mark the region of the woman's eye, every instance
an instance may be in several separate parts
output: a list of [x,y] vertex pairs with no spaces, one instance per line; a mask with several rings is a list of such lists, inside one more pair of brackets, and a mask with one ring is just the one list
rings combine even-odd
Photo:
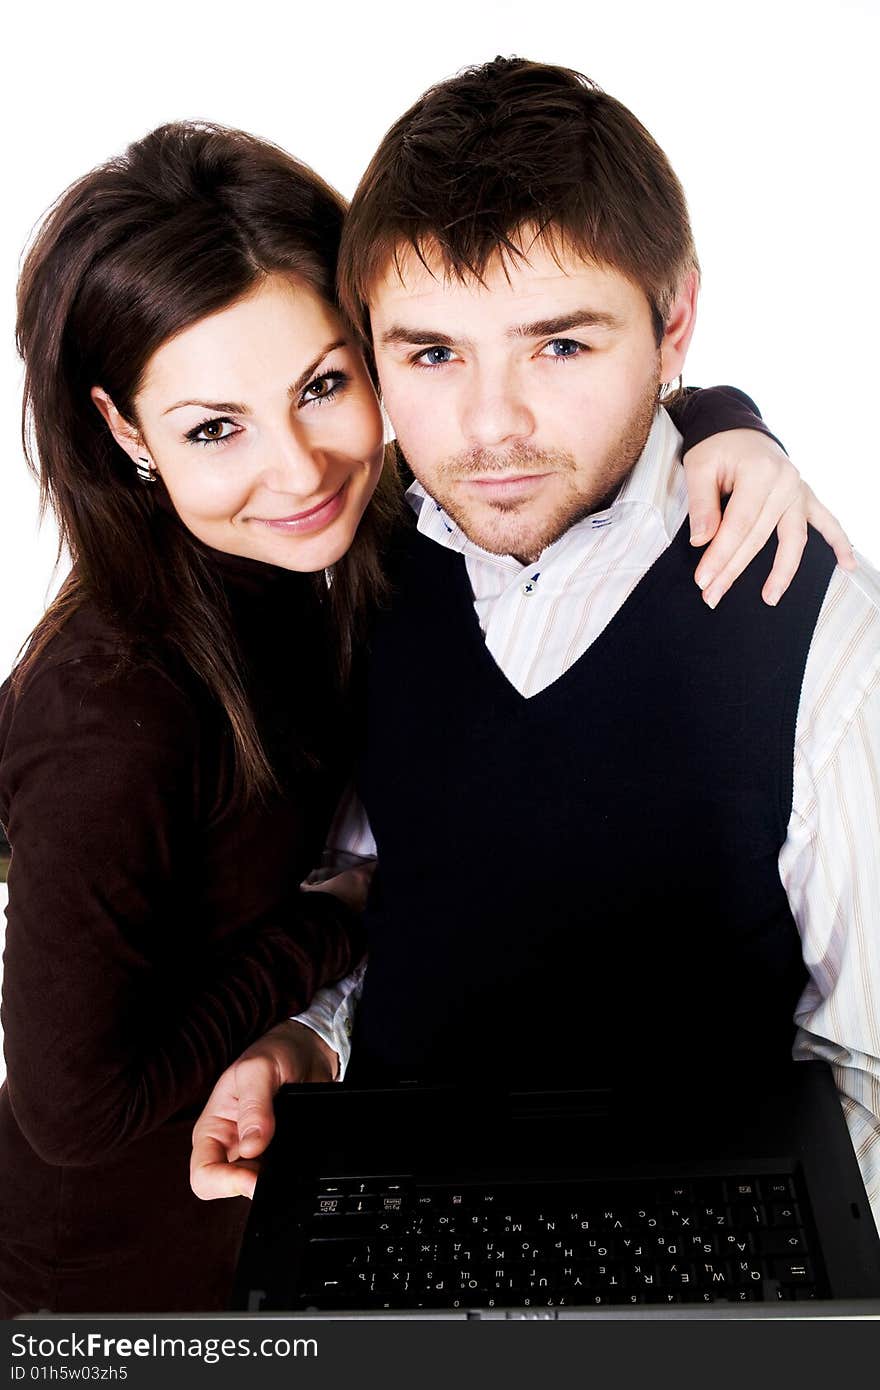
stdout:
[[348,380],[347,374],[343,372],[329,372],[315,379],[304,389],[301,399],[301,404],[307,404],[311,402],[323,402],[335,396]]
[[429,348],[420,353],[414,360],[419,365],[432,367],[442,365],[453,360],[454,354],[451,348],[438,345]]
[[585,345],[574,340],[562,338],[558,338],[550,341],[542,351],[541,355],[547,355],[557,359],[574,357],[589,350]]
[[223,442],[239,431],[232,421],[226,419],[216,418],[205,422],[187,434],[187,438],[193,442],[203,444],[211,444]]

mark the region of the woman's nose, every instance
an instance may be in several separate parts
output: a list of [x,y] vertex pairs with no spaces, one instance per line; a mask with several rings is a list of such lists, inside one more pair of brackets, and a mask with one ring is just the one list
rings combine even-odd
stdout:
[[263,478],[265,485],[274,491],[282,492],[300,500],[308,500],[320,493],[324,485],[328,470],[328,458],[325,450],[321,449],[306,433],[291,429],[280,432],[271,444],[271,458],[264,469]]

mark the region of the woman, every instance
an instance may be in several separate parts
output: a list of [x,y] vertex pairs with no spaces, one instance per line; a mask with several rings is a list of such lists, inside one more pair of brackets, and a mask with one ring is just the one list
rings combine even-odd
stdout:
[[[21,1312],[222,1308],[246,1209],[213,1210],[191,1197],[187,1176],[191,1124],[220,1069],[264,1030],[307,1003],[315,988],[344,974],[361,953],[355,912],[364,887],[352,874],[333,884],[341,897],[299,893],[298,885],[316,860],[348,767],[351,723],[339,670],[347,664],[360,610],[378,585],[377,542],[394,483],[374,495],[383,460],[383,422],[369,378],[330,307],[343,202],[310,171],[247,136],[192,128],[161,129],[69,190],[48,218],[25,263],[20,286],[19,336],[43,498],[52,505],[76,566],[0,698],[0,816],[13,849],[3,1015],[9,1079],[0,1099],[0,1307],[5,1317]],[[244,423],[233,428],[215,417],[233,407]]]
[[[0,1312],[202,1311],[224,1308],[247,1203],[200,1204],[188,1187],[189,1131],[217,1076],[255,1039],[306,1005],[315,989],[346,974],[361,952],[356,919],[366,875],[341,874],[322,897],[298,887],[318,856],[350,763],[353,724],[348,677],[366,609],[381,591],[381,543],[400,506],[395,468],[384,470],[380,409],[367,370],[333,304],[336,255],[344,204],[319,178],[274,147],[222,127],[164,126],[73,186],[50,213],[23,266],[18,320],[34,464],[75,566],[0,696],[0,818],[13,848],[3,1007],[9,1082],[0,1094]],[[678,415],[688,444],[719,427],[758,424],[735,399],[704,392]]]

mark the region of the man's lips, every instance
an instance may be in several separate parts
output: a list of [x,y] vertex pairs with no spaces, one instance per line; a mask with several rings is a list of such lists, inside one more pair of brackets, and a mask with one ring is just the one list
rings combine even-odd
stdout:
[[345,494],[349,480],[347,479],[339,489],[328,498],[312,507],[284,518],[252,518],[256,522],[269,528],[287,533],[301,533],[319,529],[337,517],[341,511],[345,500]]
[[462,479],[466,486],[475,490],[479,496],[489,498],[509,498],[527,494],[546,478],[552,475],[548,473],[538,473],[534,474],[486,475]]

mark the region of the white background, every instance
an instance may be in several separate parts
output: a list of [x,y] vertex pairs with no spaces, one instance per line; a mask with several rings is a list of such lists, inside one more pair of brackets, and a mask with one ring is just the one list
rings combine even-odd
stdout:
[[554,0],[506,3],[472,0],[305,4],[253,0],[188,4],[156,0],[19,6],[4,32],[4,210],[0,225],[0,468],[0,680],[45,603],[53,569],[54,535],[48,523],[37,536],[35,490],[22,459],[19,435],[20,368],[13,348],[14,286],[21,251],[36,220],[69,182],[158,123],[180,117],[210,118],[270,137],[313,165],[348,197],[386,127],[431,83],[500,52],[555,62],[586,72],[635,111],[668,153],[688,193],[704,275],[701,315],[686,379],[697,384],[731,381],[750,391],[810,482],[844,521],[857,548],[880,561],[880,491],[875,419],[878,332],[876,71],[878,55],[878,5],[867,0],[771,0],[726,4],[689,0],[664,6],[650,0]]

